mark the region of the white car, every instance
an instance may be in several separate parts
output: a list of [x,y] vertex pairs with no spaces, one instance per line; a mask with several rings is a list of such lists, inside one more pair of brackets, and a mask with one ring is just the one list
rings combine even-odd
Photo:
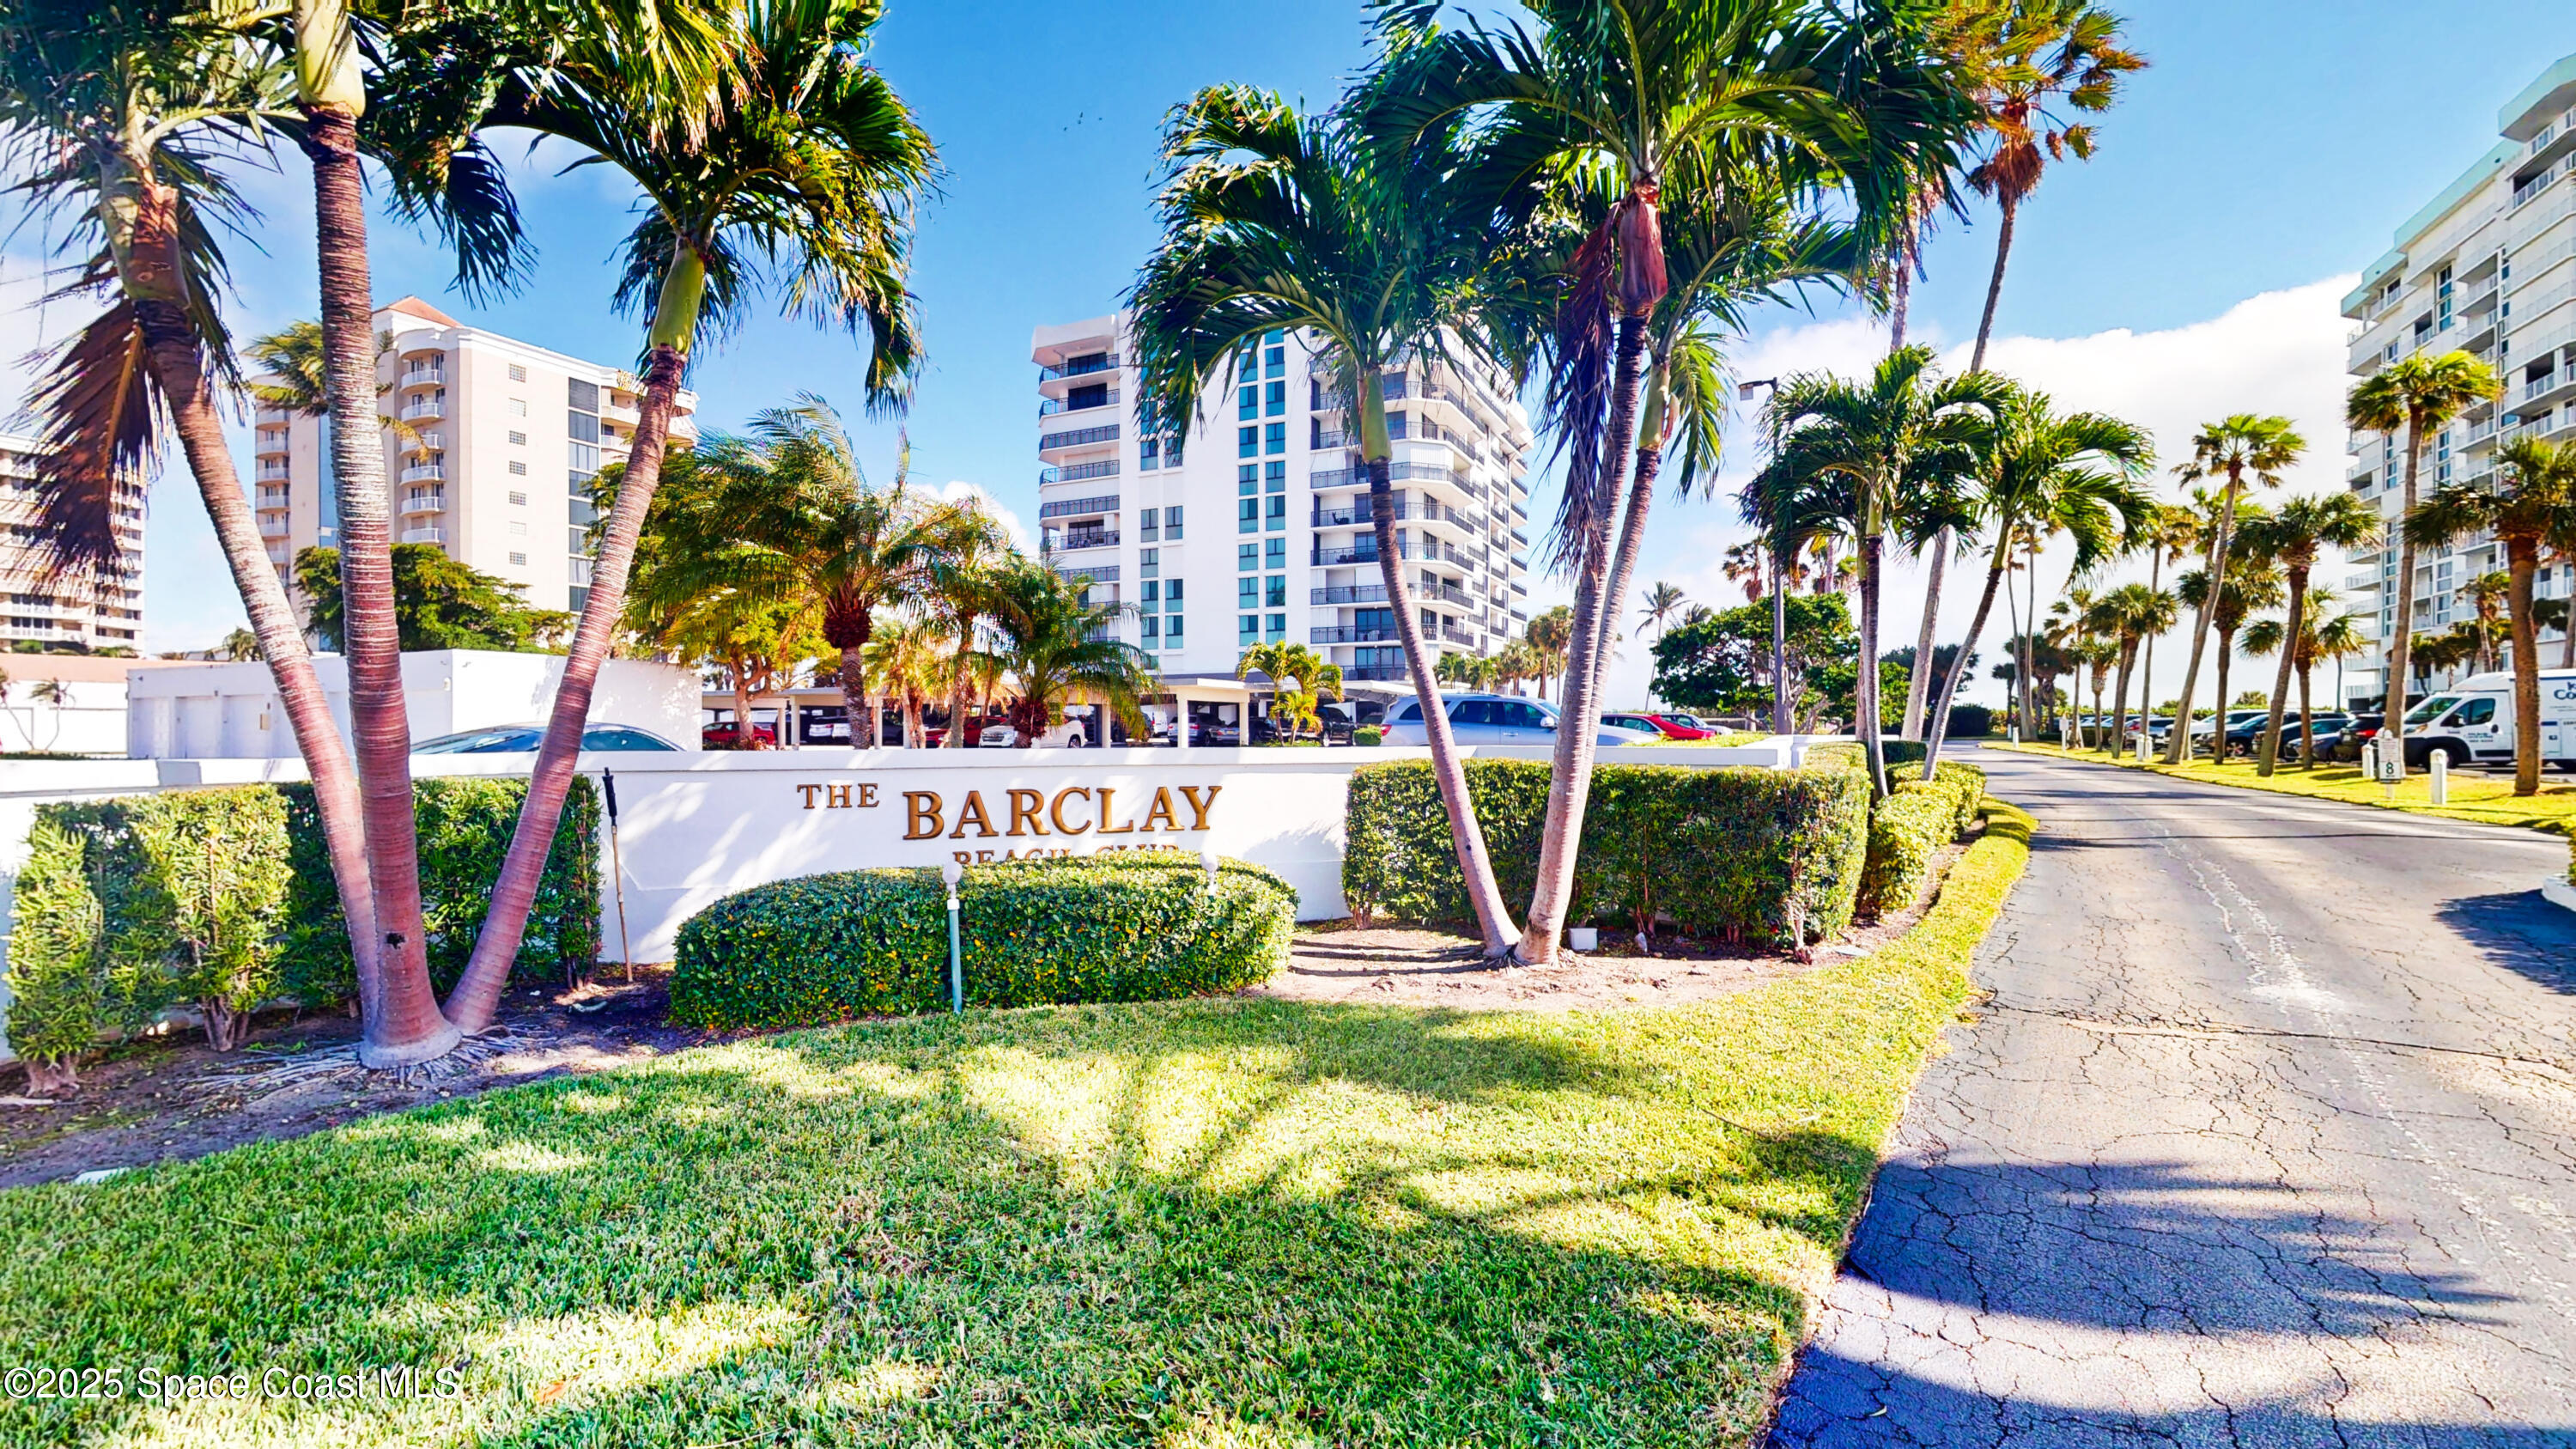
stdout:
[[[1507,695],[1467,694],[1444,699],[1453,739],[1464,745],[1545,745],[1554,743],[1560,715],[1551,704]],[[1419,698],[1406,700],[1387,711],[1384,743],[1391,745],[1422,745],[1427,743]],[[1660,734],[1604,725],[1597,729],[1595,745],[1606,746],[1660,742]]]
[[[1082,722],[1068,719],[1042,733],[1034,743],[1047,747],[1084,747],[1087,741]],[[1007,724],[998,724],[985,727],[978,736],[979,748],[1009,748],[1018,746],[1019,734],[1015,727]]]

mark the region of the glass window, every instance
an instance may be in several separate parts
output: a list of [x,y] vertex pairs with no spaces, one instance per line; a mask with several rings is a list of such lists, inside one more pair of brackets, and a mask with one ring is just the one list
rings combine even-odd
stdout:
[[1269,454],[1284,454],[1286,450],[1286,423],[1272,423],[1265,426],[1264,449]]
[[1258,349],[1248,345],[1238,356],[1236,370],[1239,378],[1248,379],[1258,376]]
[[2417,706],[2406,715],[2404,723],[2408,725],[2421,725],[2436,718],[2459,702],[2459,697],[2450,695],[2438,695]]
[[1245,464],[1238,467],[1238,494],[1247,496],[1258,492],[1259,481],[1257,464]]
[[1286,412],[1287,396],[1287,384],[1283,381],[1274,381],[1267,384],[1265,399],[1265,411],[1268,416],[1281,416]]
[[1142,583],[1141,590],[1141,601],[1149,603],[1158,601],[1160,597],[1158,581],[1147,580]]
[[1140,511],[1139,522],[1139,537],[1143,540],[1155,540],[1158,533],[1158,509],[1145,509]]
[[507,376],[509,381],[518,382],[525,382],[527,378],[526,368],[519,364],[509,364],[507,368]]
[[510,475],[517,476],[526,476],[528,471],[526,462],[514,460],[507,463],[507,470]]
[[1248,383],[1239,388],[1239,419],[1249,420],[1259,417],[1259,388],[1257,384]]
[[1178,647],[1183,637],[1184,631],[1183,615],[1175,613],[1168,616],[1164,626],[1166,639],[1169,647]]
[[1258,507],[1258,500],[1251,498],[1239,499],[1238,528],[1239,533],[1259,532]]
[[1173,609],[1177,610],[1183,598],[1184,590],[1184,580],[1176,578],[1168,582],[1165,593],[1165,597]]
[[2471,700],[2461,708],[2451,721],[2453,725],[2463,727],[2486,725],[2492,721],[2496,713],[2495,702],[2492,698],[2482,697]]
[[1495,703],[1490,701],[1473,699],[1461,701],[1455,705],[1450,716],[1453,723],[1463,725],[1495,725],[1503,722],[1495,718]]
[[1258,606],[1259,592],[1259,580],[1252,576],[1244,576],[1238,579],[1238,607],[1249,608]]
[[1247,425],[1238,429],[1238,457],[1256,457],[1259,451],[1259,429],[1257,425]]
[[1259,616],[1255,614],[1242,614],[1239,619],[1239,642],[1247,644],[1258,642],[1259,628]]
[[1285,569],[1286,564],[1286,541],[1283,537],[1265,540],[1265,555],[1268,568],[1275,570]]
[[1168,538],[1178,542],[1183,536],[1183,511],[1181,506],[1176,505],[1165,508],[1165,527]]
[[[1497,709],[1505,715],[1505,722],[1516,728],[1544,728],[1548,721],[1535,705],[1519,702],[1506,702],[1497,705]],[[1640,722],[1632,727],[1650,728]]]
[[1159,616],[1148,614],[1140,618],[1140,637],[1148,641],[1156,639],[1159,635]]
[[1139,437],[1139,463],[1140,471],[1151,471],[1158,467],[1158,458],[1160,450],[1160,439],[1156,436],[1147,435]]
[[1247,542],[1238,546],[1238,568],[1242,571],[1255,571],[1258,567],[1258,548],[1256,544]]
[[1287,516],[1286,512],[1287,500],[1284,495],[1272,495],[1266,499],[1265,520],[1266,531],[1285,531]]
[[[1273,345],[1265,349],[1264,359],[1266,376],[1273,378],[1280,378],[1286,374],[1285,349],[1283,345]],[[1277,340],[1275,334],[1273,340]]]
[[1287,627],[1287,616],[1283,613],[1267,614],[1267,637],[1274,642],[1285,638]]
[[1285,460],[1269,462],[1265,466],[1264,491],[1272,494],[1285,493],[1287,484],[1287,465]]
[[1287,605],[1287,579],[1283,576],[1272,575],[1265,578],[1265,607],[1282,608]]

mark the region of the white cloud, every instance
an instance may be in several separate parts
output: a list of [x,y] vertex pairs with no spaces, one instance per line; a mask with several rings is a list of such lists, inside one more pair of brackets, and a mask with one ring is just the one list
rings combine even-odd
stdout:
[[1036,552],[1036,541],[1014,510],[1001,503],[993,493],[981,485],[961,480],[952,480],[941,487],[937,495],[943,502],[953,504],[971,504],[1000,525],[1014,545],[1026,551]]
[[[2160,449],[2155,491],[2176,500],[2183,492],[2171,469],[2189,457],[2191,435],[2207,422],[2232,413],[2284,414],[2309,442],[2305,459],[2286,476],[2290,491],[2313,492],[2342,487],[2345,457],[2342,415],[2347,325],[2338,305],[2355,278],[2343,276],[2246,299],[2216,318],[2162,331],[2112,330],[2076,338],[2000,337],[1989,348],[1989,366],[2049,394],[2060,408],[2111,412],[2151,430]],[[1729,442],[1735,456],[1709,502],[1676,506],[1666,501],[1662,545],[1650,538],[1636,587],[1668,578],[1692,598],[1720,608],[1742,600],[1740,589],[1722,576],[1721,553],[1750,532],[1733,519],[1733,492],[1749,472],[1753,447],[1747,429],[1738,426]],[[1736,376],[1754,380],[1820,369],[1854,376],[1873,365],[1886,346],[1883,326],[1863,317],[1780,327],[1746,339],[1733,358]],[[1897,559],[1883,589],[1882,648],[1912,643],[1921,615],[1922,577],[1910,560]],[[1943,590],[1940,637],[1954,641],[1964,628],[1982,582],[1982,560],[1954,561]],[[1613,659],[1609,694],[1614,704],[1642,700],[1652,668],[1641,643]],[[2042,609],[2065,582],[2068,560],[2043,554],[2040,590]],[[2000,599],[1981,642],[1984,658],[1994,661],[2011,624]],[[2181,650],[2159,651],[2157,675],[2167,690],[2179,683]],[[1950,369],[1964,368],[1970,348],[1933,337]],[[1980,678],[1969,697],[2000,698],[2001,685]]]

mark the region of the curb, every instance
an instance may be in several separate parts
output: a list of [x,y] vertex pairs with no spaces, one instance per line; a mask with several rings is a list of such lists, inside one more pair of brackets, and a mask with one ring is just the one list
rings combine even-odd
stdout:
[[2576,884],[2562,877],[2551,877],[2543,881],[2540,887],[2541,893],[2545,899],[2565,909],[2576,912]]

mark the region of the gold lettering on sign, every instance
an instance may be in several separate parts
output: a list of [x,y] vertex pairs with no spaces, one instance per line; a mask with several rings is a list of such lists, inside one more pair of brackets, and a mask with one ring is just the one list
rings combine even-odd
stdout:
[[808,783],[794,786],[803,796],[803,808],[807,810],[816,809],[816,797],[824,787],[819,784]]
[[1166,788],[1157,788],[1153,802],[1142,822],[1142,829],[1149,831],[1154,830],[1156,820],[1161,820],[1162,828],[1177,832],[1179,828],[1174,815],[1170,789]]
[[944,826],[942,797],[938,793],[908,791],[904,793],[908,815],[905,840],[933,839],[941,834]]
[[837,809],[852,808],[853,789],[849,783],[835,783],[830,786],[827,792],[827,807]]
[[981,837],[994,837],[1001,833],[993,828],[979,792],[969,791],[959,813],[955,827],[948,833],[950,839],[963,839],[969,824],[973,825]]
[[1079,835],[1093,828],[1089,820],[1079,825],[1068,824],[1063,813],[1063,807],[1069,798],[1078,797],[1088,801],[1092,791],[1086,787],[1069,787],[1058,792],[1051,803],[1049,810],[1049,816],[1057,832],[1067,835]]
[[1041,814],[1045,806],[1045,797],[1041,791],[1014,788],[1006,791],[1009,804],[1009,823],[1006,834],[1014,837],[1029,834],[1042,835],[1049,834]]
[[872,782],[860,784],[858,788],[858,804],[860,808],[876,808],[878,804],[878,786]]
[[1194,831],[1209,830],[1208,815],[1222,786],[1206,786],[1206,799],[1202,801],[1199,795],[1199,787],[1183,786],[1181,792],[1193,813],[1193,822],[1190,829]]
[[1131,833],[1136,829],[1132,823],[1113,827],[1108,822],[1111,814],[1114,791],[1108,787],[1101,787],[1097,792],[1099,799],[1098,807],[1099,833],[1104,835]]
[[802,795],[804,809],[827,808],[831,809],[876,808],[878,804],[878,786],[873,783],[803,783],[791,787]]

